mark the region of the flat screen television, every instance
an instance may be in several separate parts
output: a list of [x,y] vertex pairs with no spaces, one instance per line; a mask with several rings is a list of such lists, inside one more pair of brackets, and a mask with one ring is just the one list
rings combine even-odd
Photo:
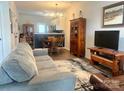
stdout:
[[95,46],[97,47],[108,48],[116,50],[118,50],[119,36],[119,31],[118,30],[110,31],[111,30],[107,31],[102,31],[104,30],[100,31],[95,31]]

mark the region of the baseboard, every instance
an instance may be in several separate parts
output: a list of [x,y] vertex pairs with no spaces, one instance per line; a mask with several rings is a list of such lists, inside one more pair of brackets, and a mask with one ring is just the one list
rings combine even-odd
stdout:
[[85,59],[89,61],[90,63],[91,59],[85,57]]
[[70,51],[70,49],[65,47],[63,48],[67,50]]

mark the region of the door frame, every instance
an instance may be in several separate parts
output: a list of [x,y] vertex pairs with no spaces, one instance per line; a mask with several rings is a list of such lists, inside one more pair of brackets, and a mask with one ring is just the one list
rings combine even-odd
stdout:
[[2,49],[3,47],[2,51],[3,53],[2,52],[3,58],[3,59],[9,55],[12,50],[11,49],[11,31],[10,22],[9,9],[10,5],[9,7],[9,2],[5,1],[1,1],[3,2],[0,2],[0,20],[1,18],[0,22],[0,26],[2,37]]

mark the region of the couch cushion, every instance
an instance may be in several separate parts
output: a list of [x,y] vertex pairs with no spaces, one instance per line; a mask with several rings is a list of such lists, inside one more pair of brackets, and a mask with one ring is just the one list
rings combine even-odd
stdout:
[[30,53],[24,49],[22,48],[18,48],[14,50],[20,55],[23,55],[26,56],[24,55],[29,56],[32,58],[33,62],[36,62],[35,57]]
[[47,55],[43,56],[35,56],[36,64],[39,72],[39,70],[47,69],[56,68],[56,66],[53,61],[51,57]]
[[50,69],[39,70],[39,75],[36,76],[32,78],[32,81],[31,79],[30,84],[33,83],[39,83],[37,81],[38,79],[37,78],[41,79],[39,80],[43,82],[46,81],[48,81],[52,78],[49,78],[55,75],[55,74],[59,73],[61,73],[54,68],[52,68]]
[[29,83],[29,85],[36,85],[34,89],[45,91],[63,91],[61,90],[66,91],[74,91],[75,83],[76,79],[74,75],[71,73],[59,73],[48,71],[48,73],[53,73],[51,74],[46,74],[43,76],[44,75],[39,75],[33,78]]
[[33,55],[35,56],[39,56],[48,55],[48,48],[37,48],[33,50]]
[[11,52],[9,56],[6,58],[2,64],[3,69],[4,69],[11,78],[16,81],[19,82],[25,81],[30,79],[35,75],[38,73],[37,67],[34,61],[28,54],[19,53],[19,51],[17,52],[18,51],[14,51],[12,52]]
[[49,61],[53,62],[52,58],[50,56],[46,55],[42,56],[35,56],[35,58],[36,62]]
[[27,51],[29,53],[33,56],[33,52],[31,48],[28,43],[24,42],[23,43],[19,43],[17,46],[17,49],[23,49],[23,51]]
[[41,70],[45,69],[56,68],[55,64],[51,61],[43,61],[39,62],[36,62],[36,64],[39,72],[40,69]]
[[13,81],[2,68],[1,66],[0,69],[0,85],[11,83],[13,82]]

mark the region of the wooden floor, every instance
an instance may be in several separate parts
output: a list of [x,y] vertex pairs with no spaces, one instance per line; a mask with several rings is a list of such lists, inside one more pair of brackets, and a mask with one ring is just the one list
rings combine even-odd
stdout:
[[52,58],[54,60],[64,60],[73,58],[77,58],[73,55],[71,55],[69,51],[65,49],[61,50],[63,51],[57,53],[53,53],[49,54]]

